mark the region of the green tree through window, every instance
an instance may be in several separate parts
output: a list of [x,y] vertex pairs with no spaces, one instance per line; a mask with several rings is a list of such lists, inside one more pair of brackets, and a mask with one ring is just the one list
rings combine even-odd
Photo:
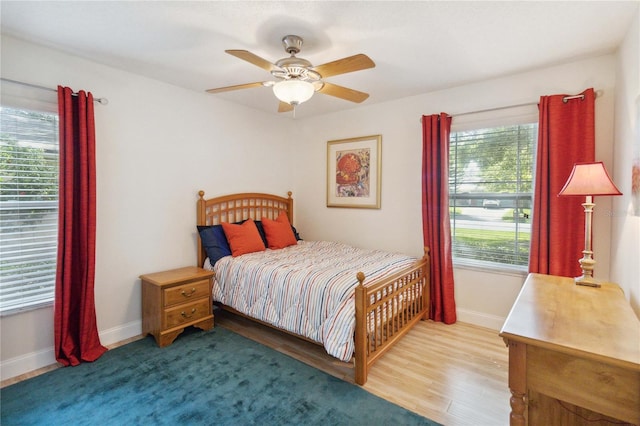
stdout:
[[530,221],[537,128],[535,123],[453,132],[450,139],[449,187],[454,258],[459,261],[491,263],[520,267],[528,265],[530,233]]

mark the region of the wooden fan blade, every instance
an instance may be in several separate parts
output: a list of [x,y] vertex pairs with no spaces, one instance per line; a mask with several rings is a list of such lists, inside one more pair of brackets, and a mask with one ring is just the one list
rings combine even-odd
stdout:
[[358,55],[351,56],[321,65],[313,68],[324,78],[351,72],[375,67],[375,63],[366,55],[362,54],[356,54]]
[[279,113],[292,111],[294,108],[293,106],[285,102],[280,101],[278,111]]
[[264,69],[269,72],[276,70],[283,71],[280,67],[248,51],[244,50],[225,50],[225,52],[238,58],[246,61],[259,67]]
[[369,97],[369,94],[340,86],[330,83],[324,82],[324,86],[318,91],[321,93],[357,103],[361,103]]
[[210,89],[206,90],[206,92],[211,93],[219,93],[223,92],[236,90],[248,88],[263,86],[263,82],[253,82],[255,83],[250,83],[230,86],[218,88]]

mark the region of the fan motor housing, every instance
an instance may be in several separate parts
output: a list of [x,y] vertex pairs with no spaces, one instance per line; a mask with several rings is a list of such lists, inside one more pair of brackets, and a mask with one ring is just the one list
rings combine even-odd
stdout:
[[270,71],[273,76],[280,79],[297,79],[311,82],[315,82],[321,80],[321,75],[312,69],[313,65],[306,59],[294,56],[300,52],[303,42],[301,37],[294,35],[286,35],[282,40],[285,51],[292,56],[278,60],[275,64],[279,69]]
[[282,43],[286,52],[292,55],[299,53],[301,49],[304,40],[300,37],[295,35],[288,35],[282,38]]

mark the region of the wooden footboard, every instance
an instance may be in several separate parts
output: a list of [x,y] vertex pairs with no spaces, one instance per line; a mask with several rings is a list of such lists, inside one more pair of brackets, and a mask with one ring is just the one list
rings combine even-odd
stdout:
[[376,360],[381,356],[416,323],[422,319],[428,319],[430,274],[429,251],[425,247],[425,253],[422,259],[410,268],[373,283],[365,284],[365,277],[363,273],[357,273],[359,284],[355,291],[356,328],[355,333],[355,383],[362,385],[366,382],[369,369]]

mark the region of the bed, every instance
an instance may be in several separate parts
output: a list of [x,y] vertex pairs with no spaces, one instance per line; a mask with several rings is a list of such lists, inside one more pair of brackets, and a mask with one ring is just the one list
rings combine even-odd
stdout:
[[[420,259],[382,251],[358,249],[338,243],[299,240],[293,224],[293,200],[290,191],[287,197],[260,193],[240,193],[205,199],[205,191],[200,191],[197,203],[198,249],[198,266],[215,271],[213,289],[214,301],[225,309],[315,343],[324,345],[329,354],[344,361],[354,360],[354,381],[361,385],[365,384],[370,367],[418,321],[428,319],[429,293],[429,253],[427,247]],[[219,231],[223,224],[245,224],[252,221],[260,228],[272,221],[280,220],[284,217],[296,237],[295,243],[281,248],[263,250],[235,256],[215,256],[214,263],[208,258],[211,248],[203,232]],[[338,270],[322,270],[322,263],[333,264]],[[263,228],[260,233],[265,242]]]

